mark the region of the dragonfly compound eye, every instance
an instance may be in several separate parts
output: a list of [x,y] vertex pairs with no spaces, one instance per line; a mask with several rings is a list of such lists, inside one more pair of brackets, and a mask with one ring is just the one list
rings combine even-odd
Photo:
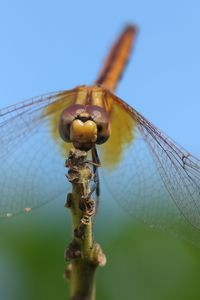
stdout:
[[62,139],[67,142],[72,142],[70,136],[70,130],[72,122],[82,113],[86,110],[85,109],[83,105],[75,104],[65,109],[62,113],[60,118],[59,127],[59,132]]
[[59,132],[61,137],[64,141],[73,143],[74,147],[81,150],[87,151],[93,147],[97,140],[97,126],[90,115],[86,110],[86,106],[81,105],[79,104],[75,104],[64,110],[62,114],[61,115],[59,127]]
[[107,141],[110,135],[109,117],[107,113],[103,108],[91,105],[86,106],[78,104],[75,104],[65,109],[61,115],[59,127],[59,132],[61,137],[64,141],[73,143],[74,147],[78,149],[87,151],[92,148],[96,144],[101,144]]
[[97,137],[96,144],[101,144],[105,143],[108,139],[110,135],[110,120],[109,115],[105,110],[104,108],[93,105],[94,106],[91,106],[87,107],[87,110],[96,124],[97,126]]

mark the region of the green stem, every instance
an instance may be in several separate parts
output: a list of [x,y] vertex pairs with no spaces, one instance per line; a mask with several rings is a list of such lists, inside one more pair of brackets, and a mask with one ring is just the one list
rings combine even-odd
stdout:
[[89,165],[86,160],[86,153],[78,150],[71,150],[67,165],[69,169],[68,174],[68,179],[72,185],[72,193],[69,195],[67,205],[71,209],[72,223],[72,233],[73,239],[69,247],[68,246],[66,257],[70,262],[68,269],[68,276],[70,284],[70,300],[95,300],[95,275],[97,266],[101,266],[105,265],[106,261],[105,255],[103,253],[100,246],[93,241],[93,231],[92,220],[91,205],[93,204],[93,200],[86,196],[90,195],[90,182],[92,175]]

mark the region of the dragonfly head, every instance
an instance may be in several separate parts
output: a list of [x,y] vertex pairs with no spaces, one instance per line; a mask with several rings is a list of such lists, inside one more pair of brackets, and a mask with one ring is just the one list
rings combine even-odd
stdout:
[[59,127],[60,136],[64,141],[73,143],[74,147],[81,150],[87,151],[92,148],[96,144],[101,144],[107,141],[110,135],[110,127],[109,116],[107,112],[102,108],[98,106],[90,105],[86,106],[78,104],[74,104],[68,108],[63,111],[61,115]]

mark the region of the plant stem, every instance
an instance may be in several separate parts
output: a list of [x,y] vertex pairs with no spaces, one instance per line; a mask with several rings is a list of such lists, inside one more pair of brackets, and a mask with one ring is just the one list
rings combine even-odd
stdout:
[[94,175],[89,166],[87,159],[87,152],[72,149],[70,152],[66,166],[69,168],[67,176],[72,185],[72,193],[68,195],[66,206],[71,209],[72,225],[72,241],[66,251],[65,258],[70,261],[67,271],[67,277],[69,278],[70,286],[70,300],[95,300],[95,275],[97,266],[103,266],[106,262],[106,258],[102,251],[100,246],[93,241],[93,234],[92,217],[95,211],[94,206],[94,201],[91,197],[90,182]]

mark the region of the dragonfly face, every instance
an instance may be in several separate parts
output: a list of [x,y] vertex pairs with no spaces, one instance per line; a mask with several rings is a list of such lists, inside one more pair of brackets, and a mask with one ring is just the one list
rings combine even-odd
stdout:
[[[103,94],[103,88],[101,93],[98,93],[98,99],[97,94],[94,100],[95,90],[101,90],[97,87],[93,87],[93,89],[85,87],[86,91],[86,97],[82,98],[81,105],[79,99],[79,91],[77,91],[77,96],[74,104],[68,108],[63,111],[60,118],[59,126],[59,130],[61,138],[65,141],[73,144],[75,148],[82,150],[87,151],[94,147],[95,144],[101,144],[105,143],[108,139],[110,135],[110,119],[109,114],[103,106],[104,102],[101,98]],[[101,103],[102,107],[94,104]],[[80,93],[83,93],[82,89]]]

